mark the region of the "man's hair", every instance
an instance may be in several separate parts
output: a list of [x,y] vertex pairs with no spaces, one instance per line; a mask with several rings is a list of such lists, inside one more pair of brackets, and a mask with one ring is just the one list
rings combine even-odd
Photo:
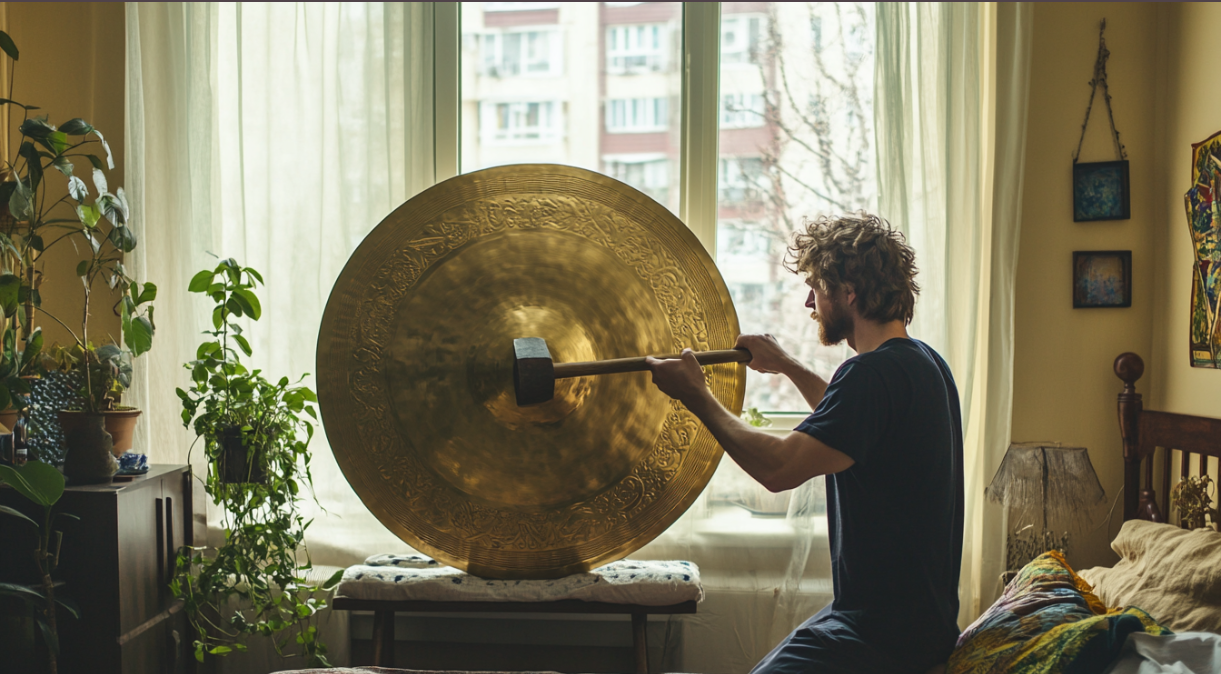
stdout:
[[848,287],[855,291],[857,310],[863,318],[883,323],[902,319],[905,325],[911,323],[916,296],[920,289],[915,280],[914,250],[905,243],[905,237],[882,218],[861,211],[836,217],[822,215],[812,220],[803,220],[805,231],[796,233],[785,260],[785,267],[795,273],[805,274],[811,284],[817,283],[824,292],[833,293]]

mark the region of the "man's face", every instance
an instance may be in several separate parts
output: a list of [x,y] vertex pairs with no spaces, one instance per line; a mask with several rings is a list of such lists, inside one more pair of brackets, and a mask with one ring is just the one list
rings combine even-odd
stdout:
[[854,324],[853,319],[844,302],[846,293],[841,290],[834,297],[822,290],[818,284],[813,284],[805,306],[812,309],[811,317],[819,323],[819,336],[821,343],[827,346],[834,346],[845,340],[854,331]]

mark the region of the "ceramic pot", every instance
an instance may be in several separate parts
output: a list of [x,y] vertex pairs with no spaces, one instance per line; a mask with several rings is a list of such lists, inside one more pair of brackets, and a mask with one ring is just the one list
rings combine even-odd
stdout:
[[0,422],[6,431],[11,433],[13,430],[19,416],[19,410],[10,407],[0,412]]
[[[218,463],[219,474],[222,483],[231,484],[252,483],[265,484],[267,479],[259,451],[248,452],[243,442],[241,427],[231,426],[222,430],[219,440],[220,452]],[[254,463],[252,467],[249,462],[251,458]]]
[[[119,407],[118,409],[103,411],[106,431],[111,434],[113,442],[113,454],[117,457],[132,448],[132,441],[135,426],[142,410],[130,407]],[[78,410],[59,410],[58,417],[61,428],[65,435],[78,426],[85,413]],[[4,418],[0,415],[0,424]]]
[[67,448],[63,471],[71,484],[90,484],[110,482],[118,467],[118,463],[113,453],[113,441],[111,436],[105,429],[105,415],[78,413],[80,418],[72,429],[65,428],[65,437]]

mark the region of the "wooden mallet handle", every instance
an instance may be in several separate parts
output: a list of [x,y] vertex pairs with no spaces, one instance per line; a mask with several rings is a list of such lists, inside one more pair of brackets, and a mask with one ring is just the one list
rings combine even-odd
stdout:
[[[649,369],[645,357],[631,357],[596,361],[554,364],[554,379],[560,379],[584,376],[645,371]],[[743,348],[695,352],[696,360],[702,365],[709,365],[726,363],[749,362],[752,358],[750,352]],[[651,357],[658,359],[679,359],[682,354],[665,354]]]

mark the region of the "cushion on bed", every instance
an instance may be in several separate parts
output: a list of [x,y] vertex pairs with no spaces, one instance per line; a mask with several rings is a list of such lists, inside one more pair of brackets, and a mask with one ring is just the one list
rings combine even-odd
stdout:
[[1115,659],[1129,634],[1142,631],[1159,635],[1171,633],[1142,610],[1133,608],[1110,612],[1092,592],[1090,586],[1077,575],[1058,552],[1052,551],[1038,557],[1020,571],[997,601],[961,635],[948,663],[947,674],[1099,674]]
[[1131,519],[1124,524],[1111,546],[1122,557],[1113,568],[1100,567],[1083,570],[1081,576],[1091,583],[1102,600],[1112,606],[1139,606],[1160,622],[1176,632],[1191,631],[1221,632],[1221,534],[1208,529],[1189,531],[1170,525]]

